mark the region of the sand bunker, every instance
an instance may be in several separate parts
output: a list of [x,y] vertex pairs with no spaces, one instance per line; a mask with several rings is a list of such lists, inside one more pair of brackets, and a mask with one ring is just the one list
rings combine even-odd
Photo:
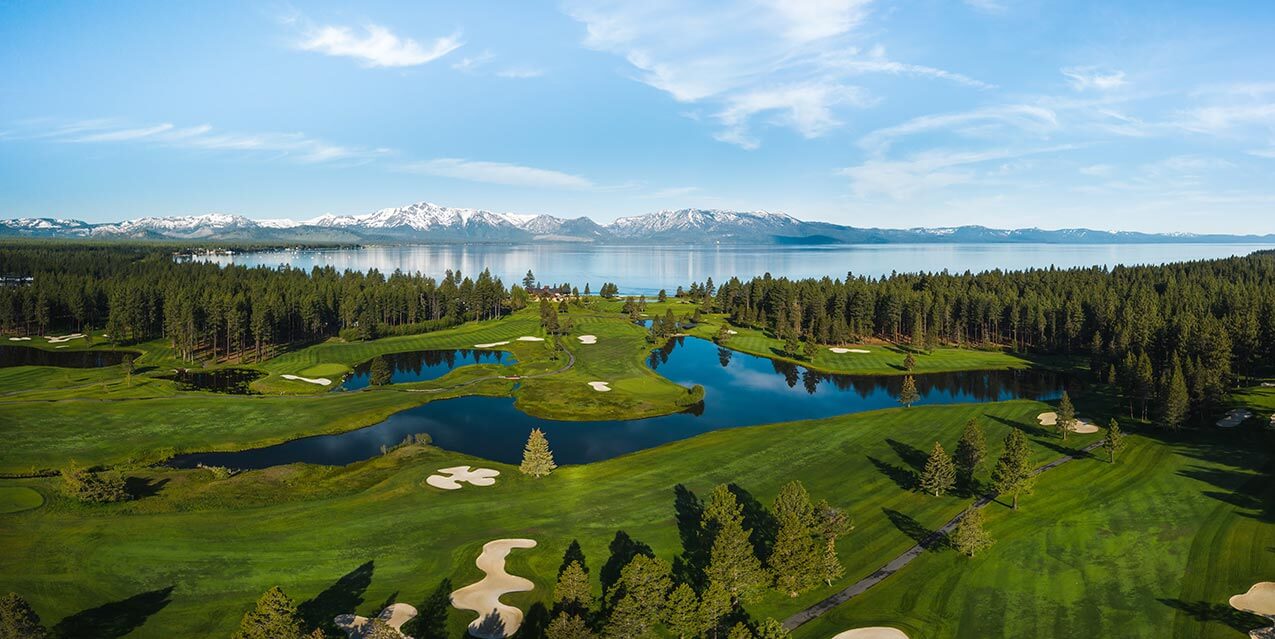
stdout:
[[1217,422],[1217,426],[1223,428],[1232,428],[1237,426],[1252,417],[1252,413],[1245,409],[1233,409],[1227,413],[1225,417]]
[[587,383],[596,391],[601,392],[608,392],[612,390],[609,386],[609,382],[601,381],[592,381]]
[[500,341],[491,343],[477,344],[474,345],[475,348],[490,348],[510,344],[510,341]]
[[727,334],[733,335],[737,335],[738,333],[738,331],[732,329],[728,329],[727,332]]
[[322,378],[310,378],[289,374],[285,374],[280,377],[288,380],[297,381],[324,386],[328,386],[332,383],[330,379]]
[[832,347],[828,349],[834,353],[841,354],[850,353],[863,354],[870,353],[869,350],[853,348]]
[[597,344],[597,337],[593,335],[582,335],[577,338],[582,344]]
[[495,477],[499,476],[500,472],[493,469],[481,468],[472,468],[468,466],[459,466],[439,470],[437,474],[431,475],[426,479],[426,483],[434,487],[445,490],[456,490],[462,488],[461,481],[475,486],[491,486],[495,484]]
[[1255,584],[1244,594],[1232,596],[1229,601],[1230,606],[1236,609],[1275,619],[1275,582],[1260,582]]
[[519,628],[523,620],[523,612],[518,608],[502,603],[498,598],[507,593],[532,591],[535,585],[528,579],[508,574],[505,570],[505,560],[511,550],[535,548],[536,542],[530,539],[503,539],[489,542],[483,546],[483,550],[476,562],[477,567],[485,573],[483,580],[450,593],[452,605],[461,610],[468,610],[478,613],[478,617],[467,626],[470,634],[481,639],[503,639],[513,635]]
[[[418,611],[412,605],[401,603],[394,603],[383,610],[377,617],[401,636],[407,637],[400,627],[418,615]],[[334,623],[337,627],[346,632],[350,639],[363,639],[371,630],[371,619],[351,614],[346,614],[334,617]]]
[[[1071,431],[1080,434],[1090,434],[1099,432],[1099,427],[1086,418],[1078,417],[1072,427]],[[1038,421],[1042,426],[1053,427],[1057,425],[1058,413],[1052,411],[1038,414]]]
[[908,635],[902,631],[895,628],[887,627],[866,627],[846,631],[836,635],[831,639],[909,639]]
[[29,341],[33,338],[29,337],[12,337],[8,339],[10,340],[8,341]]
[[518,341],[531,342],[541,342],[545,341],[545,338],[532,336],[524,336],[517,338]]
[[57,337],[45,337],[49,344],[54,344],[66,342],[75,339],[80,339],[84,337],[84,335],[80,333],[74,333],[69,335]]

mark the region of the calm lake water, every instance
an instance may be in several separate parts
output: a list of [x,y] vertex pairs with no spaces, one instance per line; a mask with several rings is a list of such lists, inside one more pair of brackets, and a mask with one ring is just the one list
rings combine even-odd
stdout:
[[[425,381],[441,377],[457,367],[479,363],[509,365],[515,364],[516,360],[512,354],[502,351],[474,349],[460,349],[458,350],[435,350],[413,351],[388,354],[383,356],[389,364],[392,372],[391,383],[400,383]],[[370,385],[371,360],[357,365],[342,385],[343,389],[354,390],[364,388]]]
[[[210,453],[179,456],[170,463],[187,468],[200,463],[237,468],[257,468],[295,462],[342,465],[378,455],[382,446],[393,446],[409,435],[426,432],[442,448],[509,463],[519,463],[527,435],[533,427],[545,430],[559,464],[589,463],[656,446],[717,429],[828,416],[898,406],[897,397],[903,379],[895,376],[853,376],[816,373],[799,366],[720,348],[708,340],[675,337],[665,348],[653,352],[648,361],[661,375],[686,386],[702,384],[707,392],[700,410],[649,419],[578,422],[547,420],[528,415],[514,407],[513,399],[472,396],[436,401],[393,415],[380,424],[341,434],[304,438],[274,446],[234,453]],[[1017,398],[1058,399],[1067,380],[1057,373],[1041,370],[964,372],[916,376],[920,405],[1000,401]]]
[[855,275],[882,276],[895,271],[969,271],[1127,264],[1151,264],[1244,255],[1273,245],[1223,244],[1138,244],[1070,245],[1048,244],[904,244],[808,246],[599,246],[559,244],[525,245],[474,245],[373,246],[348,249],[257,252],[199,257],[215,263],[275,266],[286,264],[306,269],[322,266],[365,271],[374,268],[388,274],[396,269],[439,277],[449,268],[473,275],[487,267],[508,284],[520,281],[530,268],[542,283],[568,282],[582,288],[588,282],[594,291],[604,282],[614,282],[627,293],[652,293],[661,288],[672,289],[711,277],[719,282],[734,276],[746,278],[766,273],[793,278]]
[[97,368],[120,365],[126,356],[137,358],[140,353],[130,351],[110,350],[48,350],[32,347],[8,345],[0,345],[0,367],[29,366],[49,366],[73,368]]

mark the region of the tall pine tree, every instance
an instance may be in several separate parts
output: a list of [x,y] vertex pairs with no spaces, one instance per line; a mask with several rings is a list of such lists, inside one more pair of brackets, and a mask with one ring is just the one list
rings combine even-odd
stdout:
[[921,398],[917,390],[915,380],[912,375],[906,375],[903,380],[898,401],[906,407],[909,407]]
[[524,456],[520,468],[521,472],[538,478],[548,475],[557,467],[545,436],[540,429],[536,428],[531,431],[524,452]]
[[1004,449],[993,471],[993,481],[995,489],[999,494],[1013,494],[1012,509],[1017,510],[1019,497],[1022,493],[1029,492],[1033,483],[1034,471],[1026,437],[1019,429],[1011,429],[1004,442]]
[[715,487],[705,507],[701,524],[711,540],[709,560],[705,573],[710,583],[719,585],[729,596],[732,602],[752,601],[765,585],[767,577],[751,541],[751,531],[743,527],[743,507],[725,484]]
[[940,496],[953,488],[956,478],[954,464],[939,442],[935,442],[924,468],[919,484],[921,489],[925,492],[936,496]]
[[963,430],[962,435],[955,449],[954,460],[959,478],[964,488],[969,491],[973,491],[976,487],[976,474],[980,470],[987,455],[986,442],[982,432],[975,419],[969,419]]

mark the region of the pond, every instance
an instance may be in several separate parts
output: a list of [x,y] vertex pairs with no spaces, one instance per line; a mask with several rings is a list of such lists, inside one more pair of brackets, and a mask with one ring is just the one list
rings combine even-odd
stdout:
[[[176,457],[171,464],[188,468],[200,463],[238,468],[258,468],[295,462],[342,465],[378,455],[382,446],[393,446],[410,434],[426,433],[442,448],[508,463],[518,463],[529,431],[534,427],[545,431],[559,464],[589,463],[665,444],[717,429],[822,417],[898,406],[897,396],[903,378],[891,376],[856,376],[816,373],[799,366],[720,348],[708,341],[695,338],[676,338],[650,356],[649,362],[663,375],[683,385],[703,384],[706,391],[704,403],[692,411],[649,419],[573,422],[550,420],[530,416],[514,407],[514,399],[470,396],[436,401],[398,413],[376,425],[342,434],[310,437],[263,448],[233,453],[202,453]],[[1033,369],[1012,371],[981,371],[918,375],[915,382],[921,398],[916,405],[998,401],[1019,398],[1057,400],[1068,379],[1056,372]]]
[[265,374],[255,370],[239,368],[224,368],[206,371],[186,369],[178,370],[175,374],[161,377],[176,382],[180,390],[189,390],[242,395],[255,394],[250,388],[250,384]]
[[[489,364],[512,365],[517,362],[512,354],[504,351],[476,349],[461,349],[457,350],[431,350],[402,352],[383,355],[389,364],[392,371],[391,383],[400,383],[426,381],[441,377],[457,367],[473,364]],[[356,390],[370,386],[370,375],[371,359],[356,366],[340,388],[348,390]]]
[[47,366],[73,368],[99,368],[119,365],[127,357],[137,358],[140,354],[132,351],[112,350],[48,350],[30,347],[9,345],[0,345],[0,367],[33,366]]

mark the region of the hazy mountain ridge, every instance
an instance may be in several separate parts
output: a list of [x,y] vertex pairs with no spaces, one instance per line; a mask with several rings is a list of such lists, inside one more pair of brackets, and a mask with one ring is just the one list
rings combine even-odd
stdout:
[[1275,241],[1275,234],[1257,235],[1115,232],[1078,228],[1050,230],[1036,228],[996,229],[974,225],[950,227],[893,229],[855,227],[822,222],[807,222],[779,212],[702,209],[665,210],[643,215],[624,217],[604,226],[587,217],[565,218],[548,215],[505,214],[480,209],[447,207],[425,202],[399,207],[386,208],[362,215],[326,215],[299,221],[284,219],[255,220],[239,215],[219,213],[192,216],[144,217],[121,222],[94,224],[72,219],[46,218],[21,218],[0,221],[0,237],[39,237],[254,241],[431,243],[490,242],[512,243],[526,242],[649,243],[680,244],[993,243],[1103,243],[1262,242]]

